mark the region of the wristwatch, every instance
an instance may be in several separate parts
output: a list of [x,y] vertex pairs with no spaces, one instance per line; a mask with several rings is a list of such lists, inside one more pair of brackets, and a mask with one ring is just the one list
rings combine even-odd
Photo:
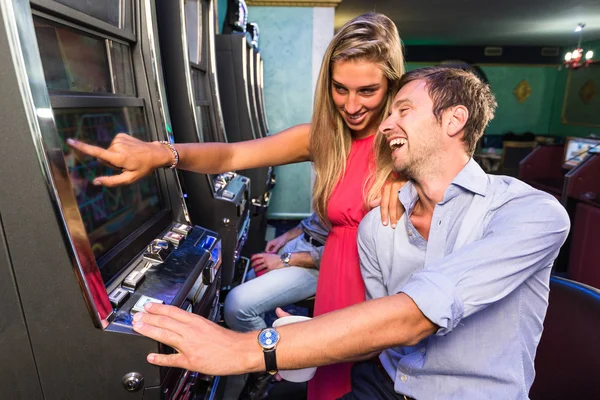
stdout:
[[284,267],[286,267],[286,268],[290,266],[289,263],[291,259],[292,253],[288,252],[284,253],[283,253],[280,258],[283,263]]
[[269,374],[273,375],[277,373],[276,348],[280,338],[279,333],[273,328],[263,328],[259,333],[258,338],[258,342],[261,347],[263,351],[264,355],[266,370]]

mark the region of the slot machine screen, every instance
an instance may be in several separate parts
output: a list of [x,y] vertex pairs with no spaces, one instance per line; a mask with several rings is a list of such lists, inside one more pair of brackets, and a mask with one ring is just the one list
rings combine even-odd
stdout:
[[600,145],[600,140],[596,139],[581,138],[573,137],[568,137],[565,143],[565,151],[564,155],[563,168],[570,169],[576,166],[587,157],[589,150],[596,147]]
[[57,2],[105,22],[117,27],[118,28],[132,31],[133,27],[133,9],[131,0],[108,0],[100,1],[64,0],[54,0]]
[[[71,138],[106,148],[118,132],[126,132],[134,137],[147,141],[150,139],[143,108],[139,107],[119,107],[115,108],[65,109],[54,109],[55,120],[62,143],[70,178],[80,211],[95,257],[99,259],[125,239],[164,208],[156,175],[150,175],[130,185],[114,187],[95,186],[92,182],[98,176],[118,174],[120,172],[102,164],[95,158],[74,152],[66,143],[66,139]],[[98,263],[105,282],[108,278],[102,269],[102,263],[100,259]]]

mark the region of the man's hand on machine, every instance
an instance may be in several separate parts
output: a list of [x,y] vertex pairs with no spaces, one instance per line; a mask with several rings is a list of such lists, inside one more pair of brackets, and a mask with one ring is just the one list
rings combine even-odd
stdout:
[[[238,375],[242,373],[264,371],[264,359],[256,341],[257,332],[239,333],[224,328],[202,317],[182,310],[176,307],[153,303],[145,304],[145,312],[139,312],[135,314],[133,328],[136,332],[172,347],[178,352],[174,354],[162,354],[150,353],[147,357],[148,362],[155,365],[181,368],[206,374],[219,376],[230,375]],[[277,307],[276,312],[278,318],[292,315]]]
[[[146,304],[144,312],[135,313],[133,328],[136,332],[172,347],[178,353],[170,354],[159,354],[151,353],[146,357],[149,363],[161,366],[169,366],[192,370],[209,375],[234,375],[249,372],[256,372],[264,365],[263,356],[256,343],[256,332],[240,333],[226,329],[202,317],[182,310],[176,307],[158,304]],[[255,352],[247,352],[251,345],[257,348]],[[246,354],[252,355],[255,359],[243,359]]]
[[67,140],[68,145],[77,151],[96,158],[103,164],[111,168],[123,171],[119,174],[111,176],[104,176],[96,177],[93,182],[94,185],[101,185],[109,187],[132,183],[151,173],[154,169],[172,164],[173,154],[166,146],[158,142],[144,142],[126,134],[120,133],[113,140],[107,149],[77,141],[72,139]]

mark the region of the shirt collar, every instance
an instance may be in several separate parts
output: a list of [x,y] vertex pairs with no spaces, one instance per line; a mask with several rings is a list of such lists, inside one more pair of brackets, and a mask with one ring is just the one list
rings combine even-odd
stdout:
[[488,184],[488,179],[487,175],[472,157],[469,161],[453,180],[450,186],[446,191],[443,202],[447,201],[451,198],[448,198],[450,190],[453,186],[457,186],[473,193],[485,196]]
[[[469,161],[453,180],[450,185],[446,190],[443,200],[438,204],[443,204],[460,194],[464,190],[483,196],[485,196],[488,184],[488,179],[487,175],[472,157]],[[399,192],[399,198],[409,216],[410,215],[418,199],[418,195],[413,181],[409,180]]]

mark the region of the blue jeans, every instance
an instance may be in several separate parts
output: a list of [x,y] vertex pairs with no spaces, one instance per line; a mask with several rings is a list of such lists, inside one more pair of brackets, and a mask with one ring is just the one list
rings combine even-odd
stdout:
[[[266,327],[263,314],[276,308],[289,305],[315,295],[319,270],[312,268],[292,266],[271,271],[257,278],[252,269],[248,274],[254,278],[231,290],[226,298],[224,306],[224,320],[232,330],[243,332],[262,329]],[[280,249],[279,254],[286,252],[296,252],[309,251],[314,247],[305,241],[302,234],[300,236],[290,241]]]

